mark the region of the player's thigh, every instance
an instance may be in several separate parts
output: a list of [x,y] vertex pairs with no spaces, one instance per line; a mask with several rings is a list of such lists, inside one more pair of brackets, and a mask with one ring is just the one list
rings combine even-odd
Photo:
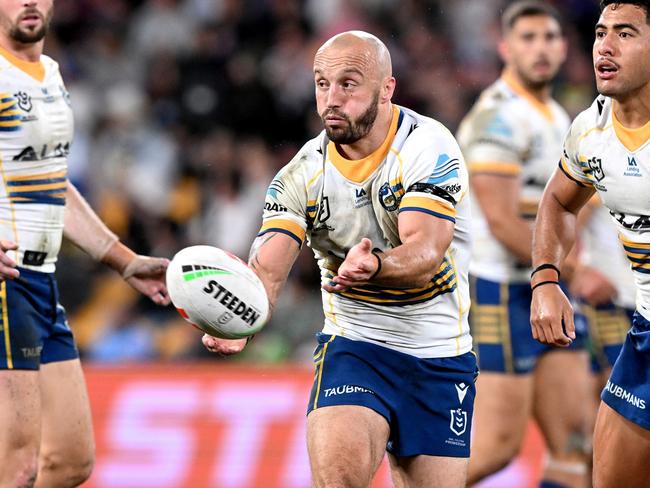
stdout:
[[444,488],[461,488],[466,487],[469,458],[460,458],[422,455],[410,457],[395,457],[389,453],[392,480],[395,488],[425,488],[429,487]]
[[[33,462],[35,467],[39,447],[41,428],[40,420],[41,406],[39,391],[38,372],[34,370],[0,370],[0,433],[0,458],[5,466],[19,468],[12,463],[26,463]],[[2,473],[0,473],[0,480],[2,480]]]
[[579,350],[570,351],[562,350],[554,350],[545,354],[539,359],[535,372],[534,415],[551,451],[555,453],[575,453],[583,456],[587,443],[588,420],[590,404],[589,400],[590,390],[590,370],[587,352]]
[[524,374],[520,375],[489,372],[482,372],[477,379],[477,392],[475,404],[472,446],[472,455],[490,457],[502,451],[517,452],[526,431],[532,406],[533,390],[533,378],[531,374]]
[[328,486],[327,482],[331,482],[333,476],[342,473],[344,478],[356,472],[361,485],[369,484],[384,455],[389,436],[389,427],[385,418],[370,408],[354,405],[340,405],[319,408],[310,412],[307,418],[307,444],[315,486]]
[[55,466],[64,463],[71,463],[75,465],[83,465],[92,464],[94,456],[94,441],[89,401],[84,377],[79,359],[54,362],[41,365],[39,376],[42,406],[42,425],[41,458],[48,463]]
[[601,401],[594,434],[594,447],[593,480],[594,488],[617,488],[650,486],[650,431],[645,429],[623,417],[606,404]]

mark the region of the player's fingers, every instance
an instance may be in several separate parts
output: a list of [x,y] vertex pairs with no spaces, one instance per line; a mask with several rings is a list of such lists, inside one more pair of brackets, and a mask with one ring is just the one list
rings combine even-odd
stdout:
[[0,249],[3,251],[11,250],[15,250],[19,247],[18,246],[15,242],[7,240],[0,240]]
[[538,340],[539,340],[539,334],[537,326],[534,319],[531,319],[530,321],[531,331],[533,339]]
[[539,322],[540,335],[543,339],[542,342],[546,344],[553,344],[554,341],[553,336],[553,322],[552,318],[548,317],[542,317]]
[[323,284],[322,287],[324,290],[330,293],[338,293],[346,291],[349,287],[332,281],[331,282]]
[[369,253],[372,249],[372,241],[368,238],[363,238],[360,243],[360,248],[364,251]]
[[550,331],[550,343],[558,346],[565,347],[571,344],[571,339],[565,334],[563,324],[563,320],[562,319],[558,320],[553,320]]
[[14,279],[19,277],[20,276],[20,272],[16,268],[12,266],[8,266],[4,264],[0,264],[0,278],[1,280],[8,279]]
[[6,254],[4,252],[0,252],[0,265],[2,265],[13,268],[17,266],[17,263],[11,258]]
[[564,332],[571,340],[575,340],[576,336],[575,328],[574,315],[572,310],[563,310],[563,318]]

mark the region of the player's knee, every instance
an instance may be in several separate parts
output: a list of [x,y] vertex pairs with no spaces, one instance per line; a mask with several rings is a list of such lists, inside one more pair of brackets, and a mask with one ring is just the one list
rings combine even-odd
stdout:
[[520,448],[521,438],[513,433],[505,431],[493,437],[493,442],[483,448],[476,442],[470,457],[469,476],[469,481],[473,483],[490,475],[504,468],[515,458],[518,453]]
[[313,488],[365,488],[370,485],[371,480],[371,476],[367,476],[367,474],[360,471],[356,471],[351,468],[343,468],[322,470],[318,473],[313,473]]
[[498,466],[503,467],[509,463],[518,453],[520,449],[522,438],[519,432],[510,429],[506,429],[496,434],[495,438],[496,442],[490,446],[488,458],[492,459],[492,463]]
[[42,454],[39,469],[39,476],[56,483],[56,486],[67,487],[76,487],[88,479],[91,475],[94,464],[94,456],[92,452],[79,453],[71,455],[60,452],[48,452]]
[[551,461],[556,461],[565,462],[569,461],[586,462],[591,452],[590,441],[581,425],[577,425],[569,433],[565,442],[561,443],[551,441],[548,443],[549,457]]
[[334,462],[329,462],[312,465],[312,476],[314,488],[364,488],[370,485],[374,473],[371,472],[370,462],[363,459],[364,455],[354,459],[340,459]]
[[12,460],[7,460],[9,465],[14,469],[10,469],[14,473],[9,477],[14,479],[7,480],[10,486],[15,486],[18,488],[32,488],[34,485],[37,477],[38,467],[38,458],[36,452],[24,452],[22,453],[14,453],[19,455],[17,456],[14,455]]

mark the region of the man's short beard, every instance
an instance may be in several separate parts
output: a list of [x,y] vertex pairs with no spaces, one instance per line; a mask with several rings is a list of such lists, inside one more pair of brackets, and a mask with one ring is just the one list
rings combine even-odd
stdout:
[[332,113],[339,117],[343,118],[348,124],[342,128],[332,128],[325,125],[326,134],[330,140],[338,144],[352,144],[358,141],[367,135],[370,131],[376,119],[378,112],[379,90],[374,95],[371,103],[364,113],[357,119],[353,123],[347,115],[335,110],[327,110],[321,115],[324,123],[326,116]]
[[15,41],[24,44],[31,44],[39,42],[44,38],[48,31],[51,18],[51,10],[43,19],[43,23],[41,27],[35,30],[24,30],[19,27],[17,23],[11,27],[9,34],[10,38]]

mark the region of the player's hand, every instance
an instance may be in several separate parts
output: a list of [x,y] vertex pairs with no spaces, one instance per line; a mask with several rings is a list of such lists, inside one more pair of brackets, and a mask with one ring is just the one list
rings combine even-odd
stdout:
[[329,292],[340,292],[345,291],[350,287],[362,285],[368,282],[378,268],[378,261],[376,256],[372,254],[372,241],[367,238],[363,238],[357,245],[353,246],[347,254],[345,259],[339,268],[337,274],[329,284],[323,285],[323,289]]
[[530,319],[533,337],[542,343],[564,347],[568,347],[576,337],[572,306],[558,284],[546,284],[533,290]]
[[16,267],[17,266],[16,262],[7,255],[5,251],[14,250],[18,248],[17,244],[11,241],[5,240],[0,240],[0,281],[5,281],[3,280],[18,278],[20,274]]
[[232,355],[241,352],[247,344],[248,338],[231,340],[219,338],[204,334],[202,340],[203,345],[211,352],[223,355]]
[[573,295],[581,298],[591,305],[595,306],[610,302],[617,297],[617,290],[613,283],[604,275],[594,268],[587,266],[582,266],[577,268],[571,282],[570,290]]
[[122,276],[128,284],[141,293],[149,297],[155,303],[159,305],[169,305],[170,301],[165,282],[165,272],[169,264],[169,260],[164,258],[157,258],[139,255],[132,259],[123,271]]

